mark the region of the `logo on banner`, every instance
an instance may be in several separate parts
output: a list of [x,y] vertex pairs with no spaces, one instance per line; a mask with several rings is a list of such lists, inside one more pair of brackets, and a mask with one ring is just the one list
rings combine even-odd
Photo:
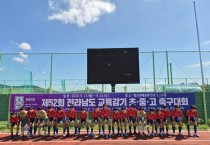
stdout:
[[15,99],[14,103],[15,109],[15,110],[19,109],[24,106],[24,96],[16,96]]

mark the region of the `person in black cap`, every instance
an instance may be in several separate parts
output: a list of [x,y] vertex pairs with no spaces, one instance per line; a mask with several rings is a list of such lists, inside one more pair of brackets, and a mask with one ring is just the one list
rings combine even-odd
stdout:
[[166,105],[163,105],[162,108],[162,113],[164,114],[163,125],[163,135],[164,133],[164,126],[166,126],[166,135],[168,135],[168,130],[169,132],[168,125],[170,120],[170,116],[171,114],[169,110],[168,110]]
[[98,124],[99,134],[100,136],[101,128],[101,115],[102,115],[100,110],[98,106],[96,105],[94,108],[94,112],[93,110],[92,115],[91,130],[91,134],[93,134],[93,130],[95,126],[95,122],[96,123]]
[[175,104],[174,109],[171,114],[172,127],[173,133],[172,135],[174,136],[175,134],[175,128],[176,122],[179,126],[179,135],[181,135],[182,125],[182,110],[180,110],[180,106],[176,105]]
[[129,134],[132,134],[131,127],[132,129],[132,125],[133,123],[134,132],[135,136],[137,134],[136,130],[137,122],[137,118],[138,110],[136,109],[136,105],[134,104],[132,104],[130,108],[128,110],[128,115],[129,129]]
[[69,136],[69,127],[71,123],[74,123],[75,131],[74,132],[74,136],[76,136],[77,132],[77,111],[75,110],[73,105],[72,104],[69,108],[68,112],[66,113],[67,117],[67,135],[65,136]]
[[84,109],[86,108],[82,108],[81,110],[81,114],[80,112],[79,117],[78,130],[78,134],[79,136],[82,125],[83,124],[86,126],[87,136],[89,133],[88,118],[88,112]]
[[199,136],[197,133],[197,129],[198,115],[197,107],[195,105],[191,105],[190,108],[186,113],[186,120],[188,133],[189,138],[191,136],[190,131],[190,124],[192,121],[194,128],[194,135],[192,136],[196,137],[200,137]]
[[114,136],[114,126],[116,122],[118,129],[118,136],[120,136],[120,113],[118,112],[118,108],[115,107],[114,110],[114,112],[112,112],[112,132],[113,134],[112,135]]
[[152,136],[155,136],[154,131],[156,117],[155,110],[154,108],[150,108],[149,113],[147,113],[147,124],[148,136],[150,136],[149,124],[150,125],[152,126]]

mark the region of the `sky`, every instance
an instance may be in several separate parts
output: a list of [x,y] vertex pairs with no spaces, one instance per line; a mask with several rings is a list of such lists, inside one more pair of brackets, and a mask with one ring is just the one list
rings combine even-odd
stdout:
[[[39,63],[39,57],[32,61],[27,53],[31,53],[54,52],[71,53],[75,52],[82,53],[86,53],[87,48],[102,48],[139,47],[139,52],[164,51],[173,51],[177,50],[194,51],[198,51],[193,3],[193,0],[23,0],[19,1],[9,0],[0,0],[0,51],[2,53],[18,53],[12,59],[16,62],[21,63],[28,62]],[[210,46],[210,0],[197,0],[196,4],[201,44],[201,50],[209,50]],[[188,64],[189,67],[194,68],[198,67],[198,59],[194,62]],[[48,72],[37,65],[36,69],[43,73]],[[210,60],[205,59],[207,64],[206,67],[210,66]],[[142,60],[141,65],[147,60]],[[44,64],[44,58],[40,65]],[[0,71],[4,69],[0,67]],[[71,70],[66,71],[71,73]]]

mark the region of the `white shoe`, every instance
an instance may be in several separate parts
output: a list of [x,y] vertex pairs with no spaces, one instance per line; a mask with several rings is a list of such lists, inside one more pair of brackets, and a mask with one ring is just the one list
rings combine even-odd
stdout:
[[58,137],[58,134],[56,132],[54,137]]
[[67,134],[63,133],[63,137],[67,136],[65,135]]

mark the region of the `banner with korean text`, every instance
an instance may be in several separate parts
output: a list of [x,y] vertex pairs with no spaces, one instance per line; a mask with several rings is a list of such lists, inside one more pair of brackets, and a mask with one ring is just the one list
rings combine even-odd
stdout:
[[111,109],[118,107],[120,111],[122,107],[128,107],[132,104],[136,104],[137,108],[144,107],[147,111],[151,108],[161,108],[162,105],[167,105],[171,111],[175,105],[180,105],[181,109],[185,110],[189,109],[190,105],[195,104],[195,97],[194,93],[89,93],[85,93],[81,94],[11,94],[10,105],[10,111],[14,111],[18,112],[20,107],[25,107],[26,109],[32,105],[36,110],[41,105],[46,111],[47,106],[51,105],[56,108],[56,107],[61,106],[64,110],[68,110],[71,105],[74,105],[76,110],[79,111],[83,108],[86,108],[87,111],[92,111],[97,104],[101,108],[105,102],[107,103]]

